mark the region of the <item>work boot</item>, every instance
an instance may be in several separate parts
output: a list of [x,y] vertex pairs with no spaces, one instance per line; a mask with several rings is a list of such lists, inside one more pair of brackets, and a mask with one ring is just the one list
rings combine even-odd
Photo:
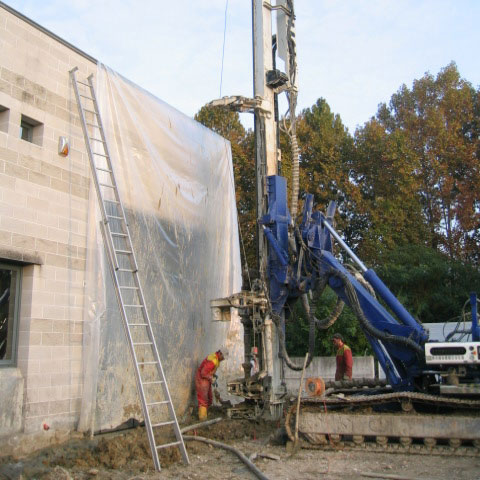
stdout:
[[200,421],[203,421],[207,419],[207,407],[203,406],[199,406],[198,409],[198,417]]

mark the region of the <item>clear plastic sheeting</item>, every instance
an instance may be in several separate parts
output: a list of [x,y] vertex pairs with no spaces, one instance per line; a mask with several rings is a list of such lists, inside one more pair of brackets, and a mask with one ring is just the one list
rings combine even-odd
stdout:
[[[227,380],[242,375],[243,349],[243,330],[237,316],[229,323],[211,322],[210,300],[230,295],[241,289],[241,271],[231,151],[229,142],[103,65],[98,65],[96,93],[118,188],[128,222],[146,303],[174,406],[180,416],[194,398],[193,379],[196,367],[207,354],[220,348],[228,348],[230,356],[219,369],[219,383],[224,394]],[[93,199],[90,203],[84,336],[84,387],[79,429],[95,431],[115,427],[132,417],[142,419],[139,400],[137,396],[133,364],[128,349],[111,277],[106,262],[99,226],[100,217],[95,190],[90,188]]]

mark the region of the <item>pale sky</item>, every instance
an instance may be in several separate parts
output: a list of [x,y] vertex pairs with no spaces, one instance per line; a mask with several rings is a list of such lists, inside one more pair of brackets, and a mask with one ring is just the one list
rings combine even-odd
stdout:
[[[409,87],[427,71],[435,75],[452,60],[456,62],[461,76],[478,88],[480,84],[480,64],[478,56],[480,41],[480,0],[295,0],[299,96],[298,101],[299,110],[312,106],[318,98],[325,97],[333,112],[339,114],[351,133],[376,113],[378,104],[389,101],[391,96],[404,83]],[[225,95],[253,96],[252,74],[251,0],[228,0],[226,37],[222,87],[220,91],[226,0],[5,0],[10,6],[120,73],[187,115],[192,116],[207,102]],[[251,119],[243,121],[248,128],[252,125]]]

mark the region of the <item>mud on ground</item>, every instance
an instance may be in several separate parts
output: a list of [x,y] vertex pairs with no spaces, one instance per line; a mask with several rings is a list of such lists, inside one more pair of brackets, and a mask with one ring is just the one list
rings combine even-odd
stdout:
[[[127,431],[99,435],[91,439],[76,439],[61,445],[42,450],[24,459],[0,458],[0,479],[72,480],[99,479],[139,480],[162,479],[251,479],[256,478],[233,453],[196,441],[186,443],[190,462],[190,466],[184,466],[177,448],[160,451],[161,472],[154,471],[146,433],[142,426]],[[302,479],[338,479],[383,478],[421,480],[480,480],[480,457],[465,457],[363,452],[357,451],[332,451],[301,449],[293,454],[285,448],[285,441],[280,422],[223,419],[219,423],[187,433],[191,435],[197,434],[236,447],[247,456],[258,454],[254,464],[271,480]],[[211,419],[221,412],[208,411]],[[191,417],[185,424],[192,424],[197,421]],[[270,458],[258,456],[266,453]]]

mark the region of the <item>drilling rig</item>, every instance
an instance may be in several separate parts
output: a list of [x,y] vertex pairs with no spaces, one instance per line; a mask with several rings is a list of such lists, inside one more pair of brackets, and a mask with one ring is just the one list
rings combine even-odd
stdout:
[[[302,401],[309,415],[303,415],[300,430],[311,443],[326,443],[325,438],[352,440],[353,444],[363,444],[365,438],[373,436],[382,447],[392,438],[405,449],[421,439],[429,449],[446,442],[449,448],[475,447],[467,451],[477,451],[480,447],[480,420],[476,414],[480,409],[480,330],[478,326],[477,299],[473,292],[470,300],[472,315],[472,342],[430,342],[428,333],[394,296],[372,269],[368,269],[343,240],[334,227],[335,203],[331,201],[324,214],[316,209],[313,196],[308,193],[304,199],[302,213],[298,214],[299,170],[299,150],[296,134],[297,75],[294,0],[252,0],[253,29],[254,97],[249,98],[238,96],[215,100],[209,105],[228,107],[236,111],[254,113],[257,223],[257,246],[258,276],[251,283],[251,288],[222,299],[211,300],[215,318],[230,318],[229,311],[236,308],[243,324],[245,353],[244,377],[227,383],[229,393],[243,398],[244,402],[229,409],[231,417],[256,418],[262,415],[277,419],[283,415],[288,398],[285,380],[285,369],[302,370],[305,366],[297,365],[289,358],[285,343],[285,320],[294,303],[301,301],[310,324],[308,363],[312,360],[316,330],[326,332],[332,322],[317,319],[310,307],[311,297],[318,297],[326,286],[334,291],[340,302],[352,308],[387,380],[375,383],[360,380],[332,382]],[[281,155],[279,144],[280,122],[289,137],[292,157],[292,196],[288,207],[286,179],[280,175]],[[416,417],[376,412],[396,404],[403,413],[424,409],[425,416]],[[344,407],[374,409],[375,416],[351,415],[342,411]],[[278,98],[285,94],[288,110],[281,123],[278,114]],[[350,262],[343,263],[333,251],[334,243],[340,247]],[[324,422],[327,409],[333,412],[330,422]],[[291,416],[290,412],[287,416],[287,432]],[[275,35],[271,30],[276,21]]]

